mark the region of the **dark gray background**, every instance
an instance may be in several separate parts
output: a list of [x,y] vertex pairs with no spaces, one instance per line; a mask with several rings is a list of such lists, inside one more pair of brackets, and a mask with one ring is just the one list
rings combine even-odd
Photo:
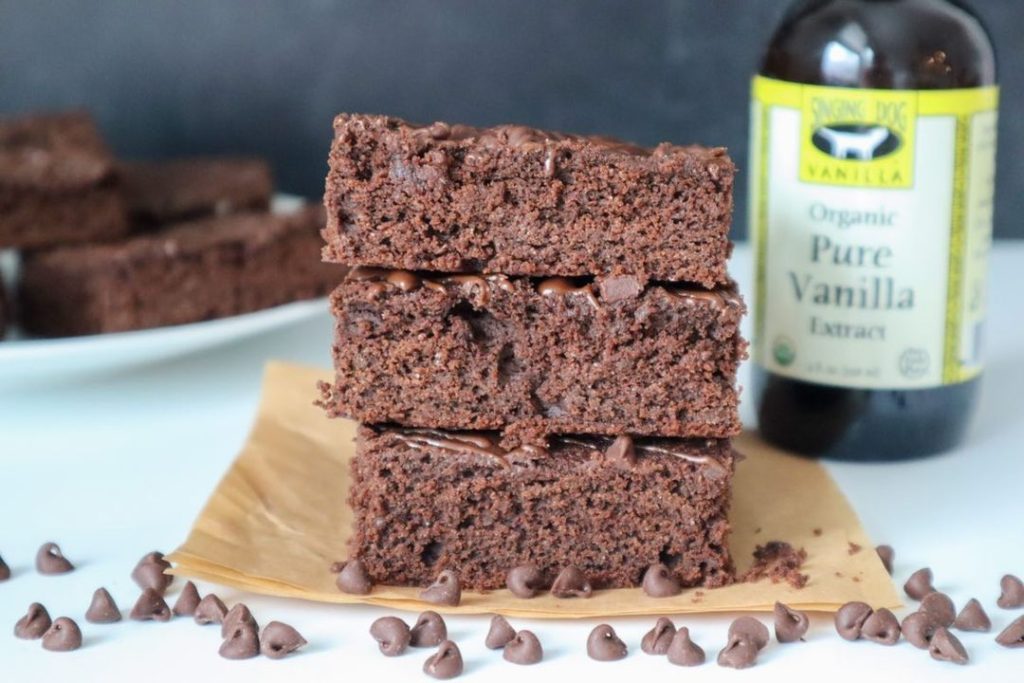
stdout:
[[[390,113],[420,121],[444,120],[481,124],[520,122],[556,129],[610,134],[645,143],[694,141],[727,146],[741,166],[745,166],[749,78],[786,0],[311,0],[0,0],[0,113],[83,106],[93,111],[120,155],[157,157],[194,153],[239,152],[267,155],[273,162],[281,189],[313,196],[321,194],[332,116],[342,110]],[[971,0],[992,31],[999,51],[1003,92],[997,235],[1024,237],[1024,173],[1019,158],[1023,137],[1024,52],[1019,48],[1024,24],[1024,0]],[[742,193],[736,223],[737,237],[746,232]]]

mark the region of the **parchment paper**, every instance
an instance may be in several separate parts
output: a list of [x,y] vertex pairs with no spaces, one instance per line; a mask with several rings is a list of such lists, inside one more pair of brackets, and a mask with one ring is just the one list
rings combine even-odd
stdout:
[[[185,543],[169,557],[176,565],[174,573],[260,593],[334,603],[367,603],[416,612],[426,606],[416,598],[420,588],[376,587],[368,597],[340,594],[328,567],[344,557],[352,516],[346,502],[349,459],[354,455],[355,423],[328,419],[314,404],[317,379],[329,375],[325,371],[273,362],[266,367],[258,417],[246,445],[198,517]],[[567,618],[770,610],[776,600],[806,610],[833,611],[849,600],[860,600],[877,607],[899,608],[900,599],[852,509],[823,468],[815,462],[780,453],[746,433],[735,444],[747,458],[738,465],[733,503],[731,551],[741,572],[750,565],[755,545],[778,539],[806,549],[808,556],[804,569],[811,579],[802,590],[764,580],[711,590],[690,589],[675,598],[649,599],[638,589],[598,590],[591,599],[558,600],[546,594],[528,600],[516,598],[506,591],[465,592],[459,608],[431,607],[438,611],[456,613],[493,613],[534,618]]]

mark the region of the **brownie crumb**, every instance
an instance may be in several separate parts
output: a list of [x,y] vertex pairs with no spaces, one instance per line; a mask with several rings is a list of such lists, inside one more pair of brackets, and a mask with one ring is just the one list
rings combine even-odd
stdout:
[[800,571],[807,557],[805,549],[795,549],[789,543],[782,541],[773,541],[757,546],[753,554],[755,563],[745,572],[739,576],[738,581],[743,582],[754,582],[768,577],[773,583],[787,582],[795,588],[803,588],[807,583],[810,577]]
[[848,542],[848,555],[852,556],[858,553],[862,550],[862,546],[853,542]]
[[818,537],[822,536],[823,532],[824,531],[820,528],[813,528],[812,532],[814,536]]

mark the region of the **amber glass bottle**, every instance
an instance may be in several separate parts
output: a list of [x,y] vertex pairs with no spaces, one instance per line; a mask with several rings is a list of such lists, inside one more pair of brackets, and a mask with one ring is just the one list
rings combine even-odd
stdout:
[[985,307],[986,264],[991,235],[998,92],[994,51],[983,25],[962,3],[949,0],[803,0],[792,5],[772,38],[753,86],[751,157],[751,231],[756,253],[753,392],[762,434],[771,442],[801,453],[856,460],[897,460],[939,452],[955,446],[964,437],[978,392]]

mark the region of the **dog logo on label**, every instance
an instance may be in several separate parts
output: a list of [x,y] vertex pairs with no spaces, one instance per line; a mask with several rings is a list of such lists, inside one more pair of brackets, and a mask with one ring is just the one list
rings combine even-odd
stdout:
[[872,161],[889,155],[898,150],[901,143],[899,135],[887,127],[878,125],[842,124],[818,127],[813,133],[812,142],[815,148],[828,155],[841,160]]

